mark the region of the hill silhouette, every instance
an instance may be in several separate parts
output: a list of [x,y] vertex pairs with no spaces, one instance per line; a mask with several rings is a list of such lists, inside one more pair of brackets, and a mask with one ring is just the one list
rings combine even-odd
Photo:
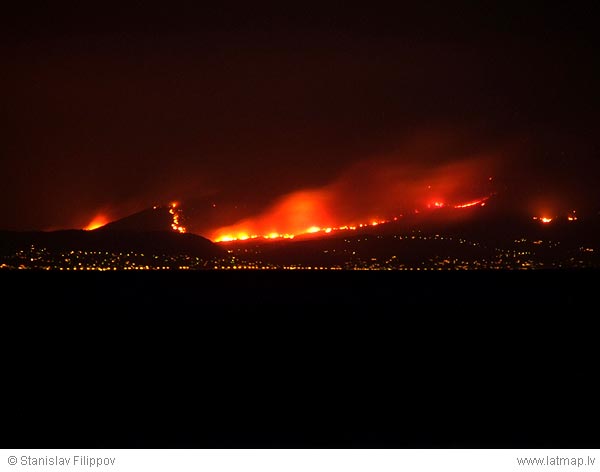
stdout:
[[153,254],[180,255],[184,254],[197,257],[208,258],[223,256],[226,251],[202,236],[174,231],[172,227],[173,217],[169,212],[169,207],[158,207],[139,212],[91,231],[84,230],[32,231],[28,232],[0,231],[0,254],[11,254],[19,250],[32,246],[45,248],[51,251],[67,251],[76,250],[85,251],[132,252]]
[[173,216],[170,212],[170,207],[154,207],[139,212],[109,223],[92,231],[99,232],[113,231],[122,232],[158,232],[163,231],[168,232],[172,231]]

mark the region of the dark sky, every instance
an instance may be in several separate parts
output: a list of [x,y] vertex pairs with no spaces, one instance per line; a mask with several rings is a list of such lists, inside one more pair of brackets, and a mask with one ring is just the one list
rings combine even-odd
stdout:
[[[46,2],[42,5],[23,2],[2,13],[0,36],[0,166],[1,178],[0,229],[42,229],[84,226],[100,210],[117,217],[173,198],[201,209],[213,202],[251,214],[287,192],[327,185],[357,162],[383,157],[407,164],[433,167],[475,154],[496,155],[493,172],[511,205],[552,200],[596,212],[599,204],[600,116],[597,22],[589,3],[567,2],[555,7],[552,2],[487,3],[363,2],[359,8],[340,3],[281,2],[276,6],[244,2],[244,6],[226,2],[161,3],[119,2]],[[415,135],[433,140],[454,135],[454,149],[408,155],[401,152]]]

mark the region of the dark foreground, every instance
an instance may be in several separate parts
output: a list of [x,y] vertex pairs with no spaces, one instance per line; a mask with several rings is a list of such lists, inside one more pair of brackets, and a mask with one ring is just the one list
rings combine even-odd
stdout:
[[318,273],[262,272],[131,273],[1,273],[4,379],[3,447],[411,447],[597,447],[595,393],[597,332],[593,329],[597,308],[595,288],[598,272],[442,273]]
[[316,306],[344,307],[362,312],[364,308],[385,305],[387,313],[400,312],[407,304],[416,307],[437,306],[467,308],[482,312],[496,306],[512,307],[526,306],[542,308],[565,304],[583,307],[596,302],[596,283],[600,271],[593,269],[568,270],[504,271],[451,271],[429,272],[379,271],[293,271],[280,270],[210,271],[91,272],[0,271],[4,297],[18,299],[20,309],[48,311],[52,306],[71,314],[89,313],[91,308],[105,309],[109,315],[114,312],[146,316],[174,314],[187,316],[208,315],[222,312],[219,307],[243,305],[249,307],[271,306],[292,310],[300,305]]

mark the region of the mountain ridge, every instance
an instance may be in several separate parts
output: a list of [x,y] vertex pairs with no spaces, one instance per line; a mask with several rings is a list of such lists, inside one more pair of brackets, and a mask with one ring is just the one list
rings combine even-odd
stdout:
[[178,211],[172,204],[168,207],[155,207],[132,214],[93,230],[73,229],[50,231],[0,231],[0,253],[7,254],[31,246],[44,247],[52,251],[69,250],[120,252],[146,252],[154,254],[184,254],[200,257],[218,257],[227,254],[225,250],[203,236],[177,231],[174,218]]

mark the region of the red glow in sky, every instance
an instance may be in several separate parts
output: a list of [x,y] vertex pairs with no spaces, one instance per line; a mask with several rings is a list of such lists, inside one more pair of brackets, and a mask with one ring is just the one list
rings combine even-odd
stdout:
[[350,168],[333,182],[322,187],[293,192],[282,197],[261,213],[245,218],[232,224],[212,230],[207,236],[214,241],[241,240],[256,238],[290,238],[298,235],[322,232],[327,233],[338,230],[373,226],[390,221],[404,213],[416,209],[422,212],[444,209],[461,208],[484,204],[487,197],[471,200],[466,200],[474,194],[490,194],[489,177],[490,160],[486,158],[464,160],[448,165],[435,167],[398,164],[391,160],[376,160],[360,163]]
[[[319,233],[328,234],[335,231],[350,231],[371,226],[376,226],[398,220],[403,215],[390,217],[389,219],[372,220],[363,223],[353,224],[347,224],[340,226],[321,227],[317,226],[311,226],[303,230],[300,230],[294,233],[283,233],[273,232],[266,234],[250,233],[243,229],[239,230],[235,227],[219,230],[224,231],[213,236],[215,242],[225,242],[260,238],[267,239],[292,239],[296,236]],[[486,200],[490,197],[484,197],[473,202],[454,205],[453,209],[460,209],[473,207],[477,205],[484,206]],[[440,204],[427,205],[428,210],[436,210],[446,207],[444,203],[436,202]]]

